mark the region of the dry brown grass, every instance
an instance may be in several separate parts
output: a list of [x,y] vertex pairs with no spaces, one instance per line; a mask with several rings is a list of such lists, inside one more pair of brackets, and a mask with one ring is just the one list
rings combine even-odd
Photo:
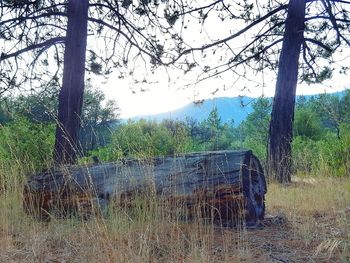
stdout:
[[188,222],[169,218],[155,208],[148,211],[133,211],[132,215],[117,209],[112,211],[107,219],[96,218],[85,221],[77,219],[53,219],[48,223],[34,221],[22,212],[20,188],[9,189],[0,195],[0,262],[350,262],[350,179],[315,178],[295,181],[292,185],[284,187],[270,183],[266,199],[268,215],[262,223],[262,228],[252,230],[224,228],[210,224],[206,225],[196,220]]
[[290,186],[282,187],[274,184],[270,185],[267,197],[268,211],[274,215],[280,215],[285,221],[285,225],[288,230],[284,239],[285,246],[295,250],[294,260],[298,261],[313,262],[350,262],[350,180],[338,178],[307,178],[296,178]]

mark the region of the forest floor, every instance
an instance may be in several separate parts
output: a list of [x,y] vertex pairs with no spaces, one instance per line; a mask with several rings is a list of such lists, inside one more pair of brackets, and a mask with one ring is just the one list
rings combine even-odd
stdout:
[[25,215],[22,208],[20,191],[11,191],[0,194],[0,262],[195,262],[350,262],[350,179],[298,177],[288,187],[270,183],[266,200],[267,209],[265,218],[257,228],[247,229],[243,228],[237,229],[220,227],[215,225],[206,226],[200,223],[169,220],[165,217],[159,218],[141,213],[137,218],[124,214],[119,214],[113,218],[103,219],[92,219],[85,221],[74,219],[54,219],[49,222],[38,222]]

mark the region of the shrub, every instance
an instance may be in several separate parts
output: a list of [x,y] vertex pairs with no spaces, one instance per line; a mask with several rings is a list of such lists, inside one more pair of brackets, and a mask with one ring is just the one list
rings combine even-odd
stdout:
[[54,124],[47,125],[34,123],[25,118],[14,118],[14,120],[4,126],[0,126],[0,161],[2,167],[12,166],[16,163],[25,170],[26,173],[34,170],[39,170],[48,167],[52,160],[52,151],[54,143]]
[[160,156],[177,154],[178,153],[190,151],[192,146],[188,130],[185,125],[180,122],[174,121],[166,121],[159,123],[152,121],[141,120],[139,121],[130,121],[127,123],[119,126],[119,128],[114,131],[112,137],[112,142],[106,147],[90,152],[90,155],[96,155],[101,161],[110,161],[117,160],[124,157],[145,158],[152,156]]
[[301,136],[297,136],[293,141],[293,159],[296,172],[309,173],[314,175],[337,176],[350,176],[350,133],[349,128],[344,125],[340,127],[341,135],[339,139],[335,133],[329,132],[321,139],[317,141]]

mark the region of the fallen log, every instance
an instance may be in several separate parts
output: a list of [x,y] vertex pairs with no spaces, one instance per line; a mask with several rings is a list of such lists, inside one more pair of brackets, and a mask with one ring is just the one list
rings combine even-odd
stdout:
[[187,217],[191,218],[195,215],[209,218],[226,225],[236,223],[243,219],[250,224],[264,217],[265,209],[264,196],[266,192],[266,184],[262,167],[258,159],[249,151],[216,151],[184,154],[176,156],[156,157],[143,160],[131,159],[110,163],[97,163],[85,166],[69,166],[55,167],[40,173],[34,174],[29,178],[24,188],[23,204],[27,213],[47,218],[54,214],[67,215],[79,213],[91,214],[97,211],[106,211],[108,205],[112,203],[116,206],[127,208],[131,207],[136,197],[156,197],[157,202],[164,204],[173,212],[179,207],[185,208]]

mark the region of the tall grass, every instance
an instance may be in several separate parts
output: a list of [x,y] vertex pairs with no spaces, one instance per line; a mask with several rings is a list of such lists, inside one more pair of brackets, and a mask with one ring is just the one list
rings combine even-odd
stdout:
[[[250,257],[249,253],[241,253],[248,250],[246,243],[246,231],[242,229],[234,230],[235,235],[230,235],[219,227],[211,223],[205,223],[200,219],[187,221],[182,218],[170,218],[168,211],[172,207],[164,207],[155,203],[153,199],[136,201],[137,205],[130,209],[115,207],[110,208],[107,216],[103,218],[98,216],[85,220],[78,217],[67,218],[63,219],[52,217],[50,222],[41,222],[34,219],[25,214],[22,208],[22,188],[23,180],[13,180],[0,197],[0,230],[1,234],[0,241],[0,262],[116,262],[232,262],[233,257],[239,261]],[[227,243],[227,237],[232,243]],[[150,206],[145,204],[151,201]]]
[[[155,201],[151,195],[148,200],[138,199],[134,208],[111,207],[106,217],[95,217],[85,220],[78,217],[61,219],[52,217],[50,222],[40,222],[29,217],[22,209],[22,190],[24,174],[19,174],[23,169],[13,167],[13,170],[3,171],[8,179],[7,186],[0,194],[0,262],[201,262],[271,262],[274,258],[291,257],[290,254],[284,255],[283,249],[296,251],[293,255],[296,261],[314,261],[347,262],[350,258],[350,181],[346,179],[318,178],[305,177],[296,179],[289,187],[270,183],[266,201],[268,214],[283,221],[275,223],[262,229],[250,230],[244,228],[224,228],[197,218],[190,220],[170,216],[169,211],[173,207],[165,207]],[[267,243],[271,248],[267,249]]]
[[60,218],[52,216],[49,222],[39,221],[27,215],[23,210],[22,203],[23,186],[29,173],[36,170],[35,166],[22,161],[21,156],[10,165],[7,159],[1,167],[0,172],[2,180],[0,199],[0,262],[142,262],[238,262],[251,258],[246,238],[247,232],[243,227],[233,230],[227,231],[214,223],[195,216],[187,220],[186,211],[177,216],[172,207],[158,201],[156,197],[151,194],[146,198],[136,197],[133,201],[133,207],[110,207],[105,217],[95,216],[87,220],[82,217]]
[[[22,208],[22,194],[27,175],[50,164],[47,156],[51,155],[50,137],[44,138],[38,129],[35,134],[25,138],[28,144],[17,144],[16,137],[8,137],[5,145],[12,155],[2,155],[9,158],[0,158],[0,262],[269,262],[280,259],[301,262],[350,262],[350,178],[333,178],[326,176],[296,178],[292,184],[288,186],[269,184],[266,200],[268,216],[263,229],[247,230],[243,225],[238,228],[225,228],[196,216],[188,221],[185,216],[171,216],[174,208],[159,202],[152,194],[147,199],[137,198],[132,208],[110,207],[106,217],[95,216],[86,221],[80,217],[63,218],[51,217],[51,222],[42,222],[29,217]],[[30,144],[42,146],[38,148],[32,148]],[[15,133],[8,132],[7,136],[15,136]],[[31,135],[29,132],[20,136]]]
[[350,180],[346,178],[336,179],[329,177],[300,177],[294,179],[294,182],[288,187],[275,184],[270,184],[267,196],[268,213],[283,215],[291,230],[291,235],[299,240],[303,247],[310,251],[310,260],[317,258],[331,262],[349,262],[350,258]]

